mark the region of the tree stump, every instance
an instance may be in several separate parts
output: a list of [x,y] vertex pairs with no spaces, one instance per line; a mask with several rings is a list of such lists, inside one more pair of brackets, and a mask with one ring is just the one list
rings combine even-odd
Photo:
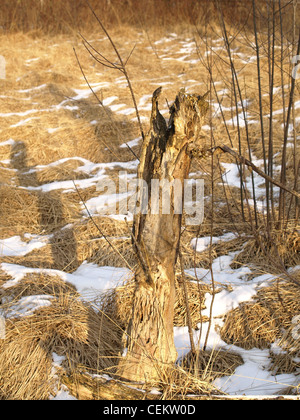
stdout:
[[[179,248],[182,219],[182,203],[184,180],[188,178],[193,149],[201,149],[200,130],[209,105],[205,100],[206,95],[187,94],[181,89],[170,109],[170,116],[168,124],[158,110],[158,101],[162,88],[160,87],[153,93],[150,129],[143,142],[138,170],[138,180],[141,180],[138,202],[139,210],[134,216],[133,229],[133,246],[138,257],[139,264],[135,274],[135,292],[131,318],[127,332],[127,355],[121,359],[117,372],[120,376],[129,380],[145,382],[158,379],[163,369],[176,361],[177,355],[174,343],[173,328],[173,318],[175,294],[175,266]],[[169,196],[169,210],[163,207],[164,183],[174,184]],[[154,190],[155,181],[159,183],[159,199],[157,198],[158,189]],[[177,190],[177,195],[174,186],[177,181]]]

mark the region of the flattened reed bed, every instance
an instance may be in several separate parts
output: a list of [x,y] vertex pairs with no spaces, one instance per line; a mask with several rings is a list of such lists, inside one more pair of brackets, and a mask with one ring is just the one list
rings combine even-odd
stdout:
[[[94,216],[93,219],[88,218],[62,230],[58,232],[54,235],[51,243],[52,249],[56,256],[56,264],[61,257],[64,262],[59,266],[66,265],[75,256],[78,266],[84,261],[92,262],[101,265],[107,265],[119,267],[130,266],[134,267],[136,260],[132,247],[129,230],[130,226],[124,222],[107,217],[99,216]],[[71,248],[75,252],[71,255],[69,251]]]
[[[237,345],[246,349],[257,348],[270,348],[271,344],[277,343],[291,354],[291,349],[296,349],[299,353],[299,341],[295,340],[291,332],[295,326],[293,322],[294,317],[300,314],[300,286],[290,280],[281,278],[271,281],[269,286],[259,289],[252,302],[246,302],[226,314],[224,319],[224,323],[220,331],[221,338],[227,343]],[[299,276],[299,271],[293,275]]]
[[260,349],[267,348],[275,341],[279,333],[279,329],[276,324],[275,320],[271,317],[270,312],[259,303],[255,303],[245,303],[226,314],[224,324],[220,331],[221,338],[228,344],[233,344],[248,350],[255,347]]
[[213,349],[214,350],[197,351],[194,353],[190,352],[181,359],[180,364],[185,370],[203,379],[209,380],[211,382],[219,377],[233,375],[237,367],[242,365],[244,362],[242,358],[239,354],[233,352]]
[[[105,151],[105,138],[101,131],[86,121],[77,117],[67,110],[61,109],[56,112],[39,112],[32,114],[32,120],[18,126],[3,128],[2,134],[4,138],[23,139],[17,143],[22,143],[23,149],[22,163],[23,168],[18,167],[18,169],[31,169],[37,165],[45,165],[56,161],[63,158],[79,156],[97,163],[109,160],[111,153]],[[8,156],[8,149],[1,151],[5,159],[11,159],[11,164],[15,165],[14,155],[16,151],[15,147],[11,147]],[[117,148],[116,141],[110,147]],[[16,124],[23,118],[17,117]],[[51,133],[51,129],[58,129]]]
[[[110,373],[116,364],[120,349],[121,331],[119,327],[100,312],[96,311],[88,304],[83,302],[73,294],[61,293],[51,300],[51,305],[36,311],[34,315],[17,318],[10,318],[6,320],[6,330],[5,339],[0,341],[0,376],[1,390],[0,399],[48,399],[51,393],[55,392],[55,387],[59,381],[58,376],[54,377],[52,369],[52,356],[53,352],[66,358],[63,367],[66,373],[81,365],[96,373],[105,372]],[[13,371],[10,366],[14,366]]]
[[[53,226],[54,232],[46,245],[38,250],[34,250],[24,256],[18,257],[1,257],[0,261],[42,268],[51,268],[71,272],[77,269],[84,261],[92,262],[101,266],[106,265],[120,267],[131,267],[133,270],[137,263],[137,258],[133,249],[131,235],[132,223],[101,216],[94,216],[93,219],[88,218],[75,221],[61,229],[63,222],[74,221],[63,218],[58,226],[58,222]],[[238,237],[230,241],[222,242],[213,245],[210,252],[209,248],[200,253],[193,250],[190,243],[195,233],[186,231],[182,238],[181,250],[185,268],[203,267],[208,269],[211,258],[215,258],[219,255],[224,255],[239,248],[245,239]],[[74,207],[78,198],[77,193],[61,194],[67,202],[74,200]],[[12,236],[11,233],[16,234],[20,231],[15,230],[12,222],[9,230],[2,229],[2,235]],[[39,232],[41,228],[39,222],[31,227],[33,233]],[[88,191],[82,189],[82,195],[91,196]],[[180,269],[180,265],[178,261],[176,268]]]
[[264,270],[267,270],[271,272],[280,273],[282,269],[282,266],[289,267],[299,266],[300,262],[300,239],[298,230],[292,228],[292,231],[281,232],[279,231],[273,232],[269,240],[263,233],[259,232],[258,238],[250,238],[245,244],[243,248],[234,259],[231,267],[239,267],[246,264],[254,264]]
[[[78,268],[84,261],[91,262],[102,266],[106,265],[118,267],[134,267],[137,261],[133,249],[129,232],[130,226],[124,222],[107,217],[95,216],[92,220],[89,218],[72,223],[59,229],[56,224],[56,229],[49,239],[47,244],[38,250],[34,250],[24,256],[8,257],[0,257],[0,261],[40,268],[49,268],[72,272]],[[6,232],[8,237],[12,230],[15,226],[11,226],[10,230]],[[37,224],[37,229],[39,228],[39,224]],[[4,236],[5,230],[2,231]]]
[[45,193],[40,191],[30,191],[26,189],[4,185],[0,185],[0,201],[1,205],[0,220],[0,237],[7,237],[15,235],[23,235],[24,233],[41,234],[47,234],[52,233],[56,230],[77,219],[79,214],[79,203],[75,201],[57,191]]
[[[79,294],[74,286],[70,283],[61,279],[58,275],[50,275],[41,271],[39,272],[33,272],[25,274],[23,278],[18,282],[16,284],[8,285],[4,288],[0,286],[0,294],[1,298],[9,298],[8,301],[12,299],[16,301],[25,296],[38,295],[49,295],[58,296],[64,294],[68,294],[79,297]],[[3,277],[3,284],[6,277],[6,281],[10,280],[11,276]],[[5,311],[5,304],[1,306]],[[2,277],[0,272],[0,274],[0,280]]]
[[[271,362],[270,367],[270,371],[272,371],[274,375],[287,374],[298,374],[299,376],[300,366],[299,358],[297,355],[286,352],[281,354],[277,354],[272,352],[270,352],[270,356]],[[300,351],[298,351],[298,356],[300,353]]]
[[[40,273],[28,273],[20,282],[8,288],[2,290],[2,297],[10,297],[10,302],[5,305],[9,314],[9,307],[15,305],[21,297],[28,296],[35,294],[53,296],[49,306],[38,309],[32,315],[15,318],[7,318],[5,340],[0,341],[0,375],[1,391],[0,398],[7,399],[47,399],[59,384],[60,374],[68,375],[80,368],[90,372],[113,374],[122,350],[121,340],[130,315],[130,302],[133,296],[134,288],[134,281],[110,291],[100,298],[96,306],[82,301],[73,286],[66,283],[58,277]],[[193,283],[188,283],[191,313],[194,326],[199,320],[200,310],[204,307],[199,298],[199,287]],[[186,325],[186,314],[182,306],[183,294],[182,289],[178,289],[178,300],[175,307],[175,325]],[[53,374],[52,365],[54,352],[65,357],[61,370],[56,372],[56,378]],[[211,388],[209,384],[196,378],[190,377],[188,383],[193,387],[194,391]],[[176,374],[176,383],[187,384],[187,374]],[[202,295],[208,290],[205,285]],[[13,372],[9,367],[14,364]]]

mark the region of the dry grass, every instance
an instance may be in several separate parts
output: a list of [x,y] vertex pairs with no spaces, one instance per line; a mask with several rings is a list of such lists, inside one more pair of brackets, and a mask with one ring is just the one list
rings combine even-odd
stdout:
[[[196,21],[202,24],[209,23],[214,26],[217,22],[215,4],[209,0],[190,2],[186,0],[176,0],[170,5],[169,0],[162,0],[158,2],[152,2],[129,0],[126,4],[121,0],[89,0],[95,11],[103,17],[106,26],[118,28],[122,25],[140,28],[144,26],[159,29],[171,29],[180,23],[181,28],[192,24]],[[87,30],[96,29],[95,21],[87,6],[86,1],[79,1],[75,3],[70,0],[66,1],[57,0],[55,5],[49,0],[27,0],[25,4],[13,0],[11,1],[5,0],[2,6],[3,12],[0,24],[4,31],[14,31],[18,30],[47,33],[71,33],[78,28]],[[241,1],[226,0],[222,2],[225,16],[228,21],[244,22],[245,18],[241,18],[250,8]]]
[[235,258],[232,267],[239,267],[246,264],[253,263],[262,269],[277,273],[281,271],[283,267],[293,267],[300,264],[300,239],[298,230],[293,229],[289,232],[273,231],[271,240],[268,239],[262,231],[257,238],[252,238],[246,242],[242,250]]
[[287,357],[290,358],[292,348],[299,352],[299,346],[296,340],[292,337],[291,331],[296,326],[292,323],[293,318],[300,313],[300,291],[299,286],[292,281],[287,280],[277,279],[268,286],[260,289],[252,302],[243,303],[238,307],[227,313],[225,317],[224,324],[220,331],[221,336],[224,341],[247,349],[255,348],[269,348],[275,341],[279,342],[282,347],[288,351]]
[[[19,257],[0,257],[0,262],[7,262],[39,268],[49,268],[72,272],[78,268],[84,261],[91,262],[103,266],[107,265],[118,267],[134,267],[137,261],[133,251],[128,231],[129,227],[125,222],[118,221],[110,218],[97,216],[92,219],[87,219],[80,221],[76,221],[70,225],[65,226],[71,219],[63,218],[53,224],[53,233],[46,245],[38,250],[34,250],[24,256]],[[10,227],[7,231],[7,236],[11,236],[11,233],[18,234],[22,234],[26,228],[25,221],[22,225],[22,220],[14,218],[16,224],[10,223]],[[37,222],[35,233],[41,233],[41,225]],[[68,195],[63,195],[65,199],[72,196]],[[6,233],[3,226],[3,234]],[[50,224],[46,226],[50,229]]]
[[[92,372],[113,374],[115,368],[122,349],[121,342],[123,331],[128,322],[130,309],[134,286],[133,282],[113,290],[102,297],[97,306],[101,311],[88,304],[81,301],[78,294],[72,285],[64,282],[59,278],[43,274],[27,274],[19,283],[3,290],[1,296],[2,301],[10,301],[1,307],[8,313],[10,309],[15,306],[22,297],[36,295],[52,296],[51,305],[37,310],[31,315],[7,319],[5,340],[0,341],[0,359],[1,399],[47,399],[54,390],[60,375],[71,375],[79,369],[83,369]],[[178,366],[171,374],[174,380],[167,386],[166,372],[161,370],[161,382],[154,385],[160,388],[166,395],[174,397],[188,393],[200,393],[205,395],[216,391],[207,378],[197,378],[190,373],[188,369],[184,370]],[[199,314],[201,309],[198,292],[193,285],[188,287],[191,304],[193,323],[199,322]],[[182,304],[182,291],[178,288],[175,312],[175,325],[185,325],[186,319]],[[52,370],[52,352],[66,357],[62,370],[57,372],[58,376],[54,377]]]
[[37,310],[34,315],[17,318],[7,319],[5,340],[0,341],[0,357],[1,399],[48,399],[57,381],[52,372],[52,352],[65,357],[64,367],[66,372],[73,371],[78,365],[82,365],[88,370],[99,373],[104,371],[108,373],[116,366],[120,346],[121,330],[114,322],[82,301],[73,293],[64,292],[51,299],[51,306]]
[[[101,298],[101,306],[104,312],[111,318],[117,321],[125,330],[131,317],[132,302],[134,295],[135,286],[133,278],[132,281],[126,282],[125,286],[120,286],[112,290],[105,293]],[[191,319],[193,327],[195,329],[200,322],[204,322],[206,318],[201,315],[201,310],[205,308],[205,294],[210,292],[210,288],[205,285],[188,282],[187,287]],[[178,326],[178,327],[187,325],[187,318],[185,298],[183,287],[180,281],[181,281],[180,275],[178,275],[176,285],[176,299],[174,309],[174,326]]]
[[[133,282],[111,291],[101,298],[100,306],[103,311],[99,312],[89,305],[81,301],[73,287],[67,284],[57,277],[27,274],[21,282],[7,290],[2,296],[13,296],[14,300],[7,305],[6,309],[15,304],[21,297],[36,294],[54,295],[50,306],[38,310],[32,315],[24,317],[7,319],[6,336],[0,343],[1,347],[0,358],[1,399],[47,399],[57,385],[60,375],[72,377],[75,372],[83,369],[91,372],[112,374],[120,357],[122,332],[127,325],[134,286]],[[279,308],[283,301],[291,316],[299,310],[299,299],[295,293],[300,291],[284,281],[278,286],[275,281],[274,286],[260,291],[259,302],[243,305],[227,315],[221,332],[223,340],[245,348],[268,346],[280,337],[280,330],[275,326],[278,322],[286,328],[280,344],[286,351],[286,355],[273,355],[272,369],[278,373],[298,372],[299,364],[293,360],[299,353],[299,349],[290,341],[291,323],[277,318],[283,315]],[[188,394],[217,395],[218,391],[213,387],[212,382],[215,378],[233,373],[243,362],[240,356],[233,353],[214,350],[189,354],[183,359],[180,367],[161,371],[161,378],[158,383],[146,385],[160,389],[164,398],[182,398]],[[180,298],[182,292],[178,288],[177,293],[178,301],[175,308],[175,325],[186,325],[186,320]],[[61,371],[54,378],[52,370],[52,352],[66,357]],[[197,315],[192,309],[193,323],[199,322],[199,291],[191,286],[189,290],[191,308],[198,297]],[[276,302],[275,297],[279,287],[281,299]]]
[[31,191],[6,185],[0,186],[0,200],[1,204],[0,223],[0,234],[2,238],[17,235],[22,235],[29,232],[35,234],[49,234],[69,223],[72,223],[78,216],[79,209],[78,204],[66,196],[56,191],[45,193],[38,191]]
[[268,310],[258,302],[254,303],[247,303],[242,304],[237,308],[231,311],[226,315],[224,324],[220,332],[222,339],[229,344],[233,344],[246,349],[257,348],[268,348],[276,339],[278,337],[279,331],[275,321]]
[[[90,83],[98,88],[97,93],[101,101],[117,95],[114,104],[123,104],[123,110],[133,105],[123,75],[97,66],[81,45],[81,41],[75,32],[79,23],[84,34],[101,53],[115,60],[108,42],[94,25],[82,2],[56,1],[55,5],[47,0],[6,1],[2,3],[1,55],[7,58],[6,80],[0,79],[0,106],[1,140],[14,139],[15,143],[0,145],[0,239],[26,234],[51,235],[46,246],[22,257],[1,257],[0,261],[35,267],[53,268],[73,273],[84,261],[105,265],[134,267],[136,263],[129,232],[131,225],[105,217],[94,217],[94,221],[82,218],[82,204],[77,192],[54,191],[47,193],[29,188],[57,181],[89,178],[92,174],[79,170],[82,157],[94,163],[135,160],[129,149],[119,148],[120,144],[141,136],[133,114],[123,115],[100,106],[93,95],[78,99],[78,91],[87,89],[73,52],[74,45]],[[7,310],[24,296],[39,295],[52,295],[51,305],[40,309],[30,316],[7,319],[6,338],[0,341],[0,399],[48,399],[58,380],[52,372],[53,352],[66,357],[61,374],[71,376],[80,370],[112,374],[120,356],[122,331],[127,326],[134,290],[134,281],[102,295],[95,307],[81,301],[74,287],[57,277],[32,273],[27,275],[15,286],[1,290],[2,308]],[[204,41],[197,38],[199,50],[190,54],[186,60],[181,60],[183,43],[196,37],[191,20],[196,14],[199,32],[204,30],[205,22],[210,22],[208,32],[215,38],[221,36],[212,3],[174,1],[171,14],[168,1],[146,2],[128,1],[129,8],[120,7],[120,0],[111,0],[111,9],[107,7],[108,2],[97,2],[96,11],[105,4],[104,22],[110,29],[123,57],[127,57],[135,44],[135,50],[126,67],[132,80],[137,102],[165,82],[160,108],[166,108],[164,98],[172,99],[182,85],[200,94],[208,90],[209,80],[207,72],[201,64],[193,65],[188,59],[206,58]],[[239,201],[240,189],[222,185],[221,176],[225,171],[217,162],[232,162],[231,157],[220,155],[215,161],[212,171],[210,159],[193,163],[191,170],[205,180],[205,196],[212,197],[211,180],[214,179],[214,207],[207,199],[204,221],[200,228],[187,227],[182,236],[182,251],[185,268],[200,267],[209,268],[213,258],[244,248],[234,261],[236,267],[250,263],[280,271],[274,262],[280,259],[287,267],[299,264],[299,237],[296,230],[287,231],[286,235],[275,234],[269,247],[263,234],[265,219],[260,217],[259,233],[260,243],[250,238],[253,210],[242,217]],[[276,340],[286,353],[282,355],[273,354],[273,372],[298,372],[299,346],[291,338],[293,316],[300,314],[299,287],[292,282],[280,279],[259,291],[254,301],[245,303],[226,315],[221,333],[223,341],[247,348],[269,348]],[[163,398],[177,398],[192,393],[209,395],[218,391],[210,384],[213,379],[223,374],[230,375],[243,362],[238,355],[220,351],[205,352],[185,358],[182,366],[162,370],[160,384],[149,384],[160,388]],[[246,64],[235,56],[235,65],[249,103],[249,116],[257,118],[258,101],[255,63]],[[214,79],[220,82],[217,89],[229,89],[222,99],[224,108],[234,105],[229,67],[224,66],[225,53],[224,48],[214,58]],[[212,291],[205,285],[188,282],[189,304],[193,327],[207,320],[200,314],[205,305],[205,294]],[[225,243],[219,243],[203,253],[195,253],[190,246],[191,239],[197,236],[216,236],[233,231],[247,234]],[[187,326],[186,304],[179,273],[176,285],[175,326]],[[226,4],[225,18],[232,33],[244,18],[244,1],[234,5],[228,0]],[[250,141],[255,157],[263,158],[258,124],[249,125]],[[211,115],[215,141],[229,144],[220,115]],[[247,39],[238,37],[232,41],[232,47],[249,57],[255,54]],[[279,116],[274,128],[274,154],[282,150],[282,128]],[[292,187],[294,156],[292,147],[288,152],[288,184]],[[228,126],[233,146],[237,150],[239,146],[236,126]],[[95,187],[80,190],[81,197],[86,200],[98,194]],[[141,108],[144,132],[147,128],[150,110]],[[241,150],[247,156],[246,131],[242,129]],[[264,92],[268,92],[268,73],[264,71],[261,78]],[[0,270],[0,286],[12,278]],[[274,111],[282,107],[280,93],[274,100]],[[204,131],[202,141],[209,145],[211,140],[209,131]],[[284,66],[284,83],[288,83],[289,67]],[[275,85],[280,85],[280,75],[276,66]],[[226,120],[232,118],[234,112],[226,110],[224,114]],[[117,176],[117,168],[107,172],[114,180]],[[264,111],[268,110],[270,98],[264,97]],[[170,38],[167,28],[180,35]],[[267,68],[267,59],[262,57],[262,68]],[[103,238],[102,231],[114,248]],[[24,35],[19,29],[32,32]],[[277,156],[273,162],[281,164]],[[167,42],[161,39],[168,34]],[[61,163],[56,161],[71,158]]]
[[[62,280],[58,275],[51,275],[44,273],[42,271],[38,273],[33,272],[31,273],[25,274],[22,280],[11,286],[6,288],[1,288],[1,299],[3,299],[3,302],[7,300],[9,302],[11,297],[14,301],[18,301],[22,297],[26,296],[39,295],[50,295],[57,296],[65,294],[70,294],[79,297],[75,287],[71,284],[67,282]],[[1,281],[6,282],[11,278],[7,276]],[[8,303],[8,308],[10,305]],[[5,310],[5,305],[3,307]]]
[[157,389],[162,393],[160,397],[162,400],[179,399],[189,399],[189,395],[199,395],[209,397],[212,395],[222,395],[223,393],[218,390],[208,379],[191,373],[189,369],[183,368],[180,366],[173,367],[168,367],[160,372],[160,380],[157,382],[148,384],[148,386]]
[[218,350],[213,350],[207,351],[197,351],[195,355],[190,351],[181,361],[181,366],[186,370],[194,375],[199,377],[210,382],[219,377],[224,376],[229,376],[234,374],[236,368],[244,363],[242,357],[235,353],[226,351]]

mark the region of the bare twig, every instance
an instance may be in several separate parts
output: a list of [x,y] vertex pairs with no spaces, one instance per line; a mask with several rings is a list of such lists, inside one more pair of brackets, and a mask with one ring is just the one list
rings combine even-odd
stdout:
[[75,183],[75,182],[73,179],[73,183],[77,193],[84,206],[87,213],[90,219],[101,235],[109,245],[121,258],[125,263],[128,268],[132,271],[133,271],[133,269],[124,257],[119,251],[112,243],[104,233],[99,226],[95,221],[88,208],[87,207],[85,202],[82,196],[81,195],[79,190]]
[[[267,163],[265,143],[264,126],[264,119],[263,108],[262,95],[261,76],[260,53],[260,49],[258,39],[257,25],[256,18],[256,4],[255,0],[252,0],[253,16],[253,24],[255,40],[255,46],[257,62],[257,77],[258,89],[259,105],[259,109],[261,136],[263,153],[264,167],[264,172],[267,173]],[[269,193],[268,180],[266,183],[266,191],[267,213],[267,220],[269,221],[270,216],[269,201]],[[269,222],[268,225],[269,227]]]
[[181,251],[179,251],[179,257],[181,270],[181,274],[184,293],[185,303],[186,314],[187,318],[188,330],[190,340],[191,350],[192,354],[196,354],[196,350],[193,335],[192,321],[191,316],[189,304],[188,290],[187,289],[186,278],[184,270],[184,266],[183,259]]
[[217,150],[221,150],[223,152],[228,153],[236,159],[241,163],[246,165],[249,167],[258,174],[268,181],[280,188],[288,192],[294,196],[299,199],[300,195],[297,191],[289,189],[287,186],[278,181],[277,181],[265,173],[261,170],[255,165],[243,156],[239,154],[225,145],[221,145],[223,146],[217,146],[207,151],[212,153]]
[[[284,171],[281,172],[281,182],[285,182],[286,178],[286,147],[288,135],[289,125],[290,120],[294,101],[294,95],[295,85],[296,79],[292,77],[288,108],[287,111],[287,115],[285,127],[284,132],[284,142],[285,148],[283,149],[282,160],[282,166],[284,167]],[[295,176],[295,188],[297,184],[298,172],[298,168],[297,163],[296,165],[294,161],[295,167],[294,166]],[[299,33],[296,56],[300,54],[300,31],[299,29]],[[284,205],[284,199],[282,193],[281,193],[280,197],[280,201],[282,206]],[[295,126],[294,129],[295,131]],[[298,197],[299,199],[299,194]]]
[[[213,319],[213,308],[215,297],[215,286],[214,275],[212,265],[212,244],[214,221],[214,179],[213,175],[214,169],[214,154],[212,154],[211,159],[211,170],[212,174],[211,179],[211,211],[210,232],[210,236],[209,259],[209,268],[211,276],[212,292],[212,298],[210,306],[209,317],[208,327],[203,348],[205,352],[207,345],[211,327]],[[213,147],[213,143],[214,139],[213,136],[212,127],[210,131],[211,143],[211,147]]]
[[[82,74],[88,86],[103,109],[106,114],[106,116],[110,119],[112,123],[111,126],[114,131],[121,137],[122,137],[118,129],[115,124],[113,124],[112,118],[110,114],[99,97],[90,84],[84,72],[77,54],[75,48],[73,48],[76,59]],[[101,140],[111,153],[119,160],[121,158],[114,153],[114,152],[102,138]],[[130,146],[129,146],[126,141],[125,143],[127,147],[134,156],[137,160],[138,158],[137,156],[134,152]],[[84,43],[85,47],[87,46]]]
[[95,12],[88,0],[85,1],[103,31],[107,37],[112,47],[116,54],[118,60],[117,64],[112,62],[105,57],[93,48],[94,51],[102,57],[103,61],[96,60],[101,63],[101,64],[119,71],[124,74],[130,91],[138,122],[141,135],[144,140],[144,134],[136,101],[135,96],[131,82],[128,73],[126,69],[126,65],[135,47],[131,51],[126,61],[124,62],[119,52],[119,51],[104,25],[99,17]]

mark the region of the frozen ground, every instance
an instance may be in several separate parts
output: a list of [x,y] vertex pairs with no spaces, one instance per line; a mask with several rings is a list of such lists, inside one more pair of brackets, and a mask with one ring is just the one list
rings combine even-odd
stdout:
[[[282,374],[274,376],[268,369],[270,362],[268,349],[261,350],[257,349],[246,350],[236,346],[226,344],[220,337],[217,331],[222,324],[222,316],[232,309],[236,308],[241,302],[250,301],[259,288],[266,286],[275,276],[266,273],[249,281],[246,276],[252,270],[246,266],[235,270],[229,267],[235,253],[229,255],[216,258],[213,263],[214,280],[218,285],[222,285],[222,291],[216,294],[213,306],[213,318],[206,349],[223,350],[229,350],[241,355],[244,361],[243,365],[237,368],[233,375],[220,378],[214,381],[217,387],[230,395],[272,395],[277,394],[286,387],[292,385],[297,385],[299,379],[293,374]],[[92,301],[105,291],[123,283],[131,274],[127,268],[105,267],[100,267],[95,264],[85,262],[72,274],[57,270],[43,269],[34,269],[18,265],[6,263],[0,264],[0,268],[14,279],[6,282],[2,286],[5,290],[21,281],[26,274],[41,272],[50,275],[55,275],[75,286],[84,300]],[[21,298],[17,304],[11,307],[5,315],[6,317],[25,316],[29,315],[42,306],[51,305],[52,296],[40,295]],[[187,327],[174,327],[174,339],[179,358],[190,350],[190,341]],[[208,327],[208,322],[202,324],[202,336],[198,336],[200,329],[194,332],[194,341],[201,347],[204,343]],[[208,283],[211,283],[210,272],[204,269],[197,269],[197,277]],[[203,315],[209,316],[211,304],[211,295],[206,293],[206,310],[202,311]],[[20,253],[24,253],[24,247],[20,245],[19,237],[16,241]],[[194,270],[185,270],[190,276],[194,276]],[[67,396],[66,391],[59,394],[59,399]],[[274,345],[274,348],[277,352],[281,350]],[[223,240],[222,237],[216,239]]]
[[[272,375],[268,368],[270,364],[270,351],[257,349],[246,350],[223,342],[217,331],[222,324],[222,317],[230,310],[237,307],[241,302],[250,301],[257,291],[274,277],[267,273],[249,280],[247,274],[251,274],[251,267],[246,266],[233,270],[230,265],[234,257],[234,253],[215,258],[212,267],[215,281],[222,289],[215,297],[212,309],[212,322],[207,345],[207,349],[220,349],[231,350],[241,355],[244,361],[243,365],[237,368],[233,375],[220,378],[214,382],[217,387],[230,395],[243,395],[250,396],[275,395],[288,386],[299,384],[299,377],[293,374]],[[80,179],[48,182],[38,186],[22,186],[23,190],[48,192],[60,190],[66,193],[76,191],[75,187],[85,189],[95,186],[99,192],[98,196],[88,199],[81,209],[82,219],[92,215],[107,214],[116,219],[132,220],[132,214],[126,212],[113,212],[117,204],[128,199],[133,191],[126,191],[118,194],[114,191],[104,192],[103,185],[107,186],[108,171],[118,168],[121,178],[127,171],[136,171],[139,161],[101,163],[97,163],[79,156],[56,160],[47,165],[38,165],[29,170],[37,174],[43,170],[56,167],[72,160],[83,162],[75,171],[87,174],[85,179]],[[102,267],[85,261],[71,274],[60,270],[32,268],[10,263],[0,263],[0,269],[13,278],[2,285],[3,289],[8,289],[22,280],[27,273],[43,272],[60,278],[73,284],[84,300],[91,301],[105,291],[122,283],[132,274],[129,269],[106,266]],[[78,109],[76,102],[90,98],[93,93],[81,82],[81,86],[73,86],[74,96],[49,107],[37,108],[32,103],[32,108],[26,111],[2,112],[0,118],[6,121],[13,117],[19,119],[9,127],[16,128],[36,123],[41,113],[54,113],[61,110],[74,111]],[[196,53],[195,43],[189,38],[176,41],[177,34],[170,35],[154,42],[154,47],[163,62],[178,62],[187,68],[199,65],[200,61]],[[16,257],[25,256],[34,250],[41,249],[50,242],[51,235],[35,235],[25,232],[23,237],[14,235],[0,240],[0,256]],[[42,306],[51,305],[52,296],[44,295],[24,297],[5,314],[6,317],[27,316]],[[104,98],[102,102],[110,111],[136,122],[135,109],[118,96],[114,94]],[[204,252],[212,241],[213,244],[233,239],[235,234],[230,232],[221,236],[194,238],[189,246],[197,252]],[[175,344],[180,358],[190,350],[188,327],[174,327]],[[225,170],[224,180],[228,185],[240,188],[240,181],[237,166],[232,163],[222,163]],[[120,91],[128,88],[124,76],[115,78],[114,82],[103,81],[91,84],[95,92],[117,86]],[[148,121],[151,105],[151,94],[141,94],[138,103],[142,121]],[[22,100],[31,102],[31,96],[47,88],[46,83],[26,89],[18,89],[14,95],[27,95]],[[187,91],[192,91],[204,83],[186,76],[186,72],[182,71],[177,77],[183,81]],[[256,56],[233,51],[235,58],[245,64],[256,62]],[[158,86],[168,87],[172,83],[162,75],[159,80],[148,78],[149,85],[154,89]],[[194,332],[194,339],[199,346],[203,345],[208,327],[208,323],[203,323],[201,337],[199,330]],[[245,126],[244,115],[240,113],[227,120],[227,124]],[[197,267],[197,277],[210,285],[211,276],[209,271]],[[141,143],[141,137],[137,136],[120,145],[121,152],[128,146],[135,147]],[[14,146],[21,138],[4,138],[0,143],[0,147]],[[214,46],[206,52],[206,56],[222,49],[222,39],[214,40]],[[256,193],[257,209],[264,212],[265,206],[263,194]],[[63,388],[57,395],[56,399],[75,399]],[[206,293],[206,309],[202,315],[210,315],[211,295]],[[50,135],[57,135],[61,129],[59,125],[45,128]],[[255,174],[254,180],[257,193],[264,179]],[[220,107],[218,103],[211,103],[215,118],[220,115]],[[11,159],[0,160],[0,165],[8,168],[13,167]],[[258,124],[255,116],[247,112],[248,124]],[[27,60],[27,65],[31,68],[38,62],[39,56]],[[53,369],[61,362],[59,356],[53,354]],[[224,107],[223,111],[230,113],[236,110],[231,107]],[[256,159],[252,162],[262,168],[262,160]],[[245,180],[250,192],[251,181],[250,176]],[[227,94],[227,89],[222,89],[217,93],[222,96]],[[165,103],[162,110],[164,116],[169,111]],[[97,125],[100,121],[92,119],[89,125]],[[300,107],[300,100],[294,104],[296,112]],[[277,109],[275,116],[281,115],[284,109]],[[186,271],[190,276],[194,276],[194,269]],[[274,342],[273,351],[281,352]],[[135,178],[135,174],[129,173],[127,177]],[[250,105],[250,100],[242,104],[246,106]],[[104,78],[104,74],[99,72],[99,78]],[[173,46],[171,54],[169,44]],[[177,50],[173,45],[177,42]],[[210,129],[209,125],[203,128]],[[5,99],[5,95],[0,96]]]

